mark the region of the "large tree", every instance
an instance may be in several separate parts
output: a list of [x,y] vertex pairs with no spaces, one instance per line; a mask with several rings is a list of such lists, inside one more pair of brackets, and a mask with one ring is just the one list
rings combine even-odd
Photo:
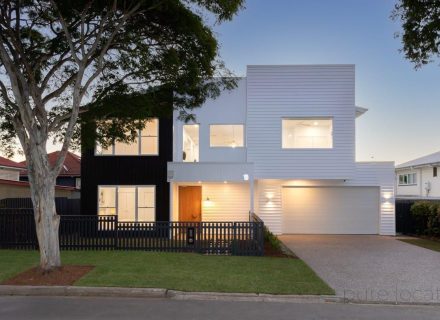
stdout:
[[392,14],[392,19],[402,22],[402,32],[398,34],[402,41],[402,50],[408,60],[414,63],[416,68],[418,68],[439,58],[440,54],[440,0],[399,0],[396,4]]
[[[217,96],[222,89],[233,88],[234,82],[218,57],[218,45],[210,24],[229,20],[242,8],[243,0],[1,0],[0,8],[0,143],[8,153],[16,151],[15,140],[26,158],[40,252],[40,267],[46,271],[61,265],[58,234],[60,220],[55,207],[55,181],[64,161],[67,149],[79,139],[79,119],[86,121],[99,118],[101,126],[94,137],[104,144],[115,139],[133,139],[137,128],[144,125],[139,119],[152,116],[153,111],[172,102],[173,106],[180,109],[182,117],[191,117],[191,109],[201,105],[206,98]],[[47,154],[47,143],[55,138],[62,146],[56,164],[50,166]],[[133,133],[126,137],[127,129]]]

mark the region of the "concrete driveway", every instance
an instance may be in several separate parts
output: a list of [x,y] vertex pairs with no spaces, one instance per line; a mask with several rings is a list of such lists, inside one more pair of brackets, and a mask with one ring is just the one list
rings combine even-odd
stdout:
[[388,301],[420,303],[440,303],[440,253],[402,242],[393,237],[353,235],[284,235],[279,238],[298,256],[303,260],[324,280],[335,290],[337,295],[346,297],[348,299],[370,301]]

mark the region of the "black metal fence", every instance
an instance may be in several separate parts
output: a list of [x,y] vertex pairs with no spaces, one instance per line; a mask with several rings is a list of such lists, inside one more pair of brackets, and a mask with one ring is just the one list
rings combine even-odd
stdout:
[[[80,199],[71,199],[64,197],[55,197],[55,203],[57,212],[62,215],[80,215]],[[0,200],[0,208],[11,209],[33,209],[31,198],[6,198]]]
[[[239,222],[134,222],[118,221],[117,216],[85,216],[61,215],[59,234],[61,249],[68,250],[134,250],[180,252],[196,252],[204,254],[216,254],[256,256],[263,255],[264,241],[264,225],[263,221]],[[0,213],[0,248],[17,249],[36,249],[38,245],[35,230],[35,224],[33,215],[28,213],[9,213]]]

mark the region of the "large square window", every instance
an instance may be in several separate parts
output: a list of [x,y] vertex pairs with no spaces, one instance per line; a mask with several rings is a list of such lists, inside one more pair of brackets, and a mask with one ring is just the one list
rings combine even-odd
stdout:
[[98,191],[98,215],[118,215],[118,221],[125,222],[146,222],[155,221],[155,186],[99,186]]
[[244,126],[239,124],[237,125],[210,125],[210,147],[231,147],[229,148],[244,147]]
[[158,119],[151,119],[146,122],[144,129],[138,130],[137,135],[133,142],[126,143],[124,142],[116,142],[112,145],[105,149],[100,147],[98,144],[96,147],[95,154],[98,155],[142,155],[158,155],[159,152],[158,147],[158,139],[159,123]]
[[333,128],[333,122],[331,118],[290,118],[288,119],[282,119],[282,148],[285,149],[308,148],[312,149],[329,148],[333,148],[333,136],[332,132]]

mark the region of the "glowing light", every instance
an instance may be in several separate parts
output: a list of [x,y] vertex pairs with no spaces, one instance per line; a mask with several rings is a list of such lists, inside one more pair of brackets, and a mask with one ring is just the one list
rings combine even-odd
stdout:
[[313,124],[316,126],[319,124],[316,120]]
[[243,174],[243,179],[244,181],[248,181],[249,179],[249,175],[247,174]]

